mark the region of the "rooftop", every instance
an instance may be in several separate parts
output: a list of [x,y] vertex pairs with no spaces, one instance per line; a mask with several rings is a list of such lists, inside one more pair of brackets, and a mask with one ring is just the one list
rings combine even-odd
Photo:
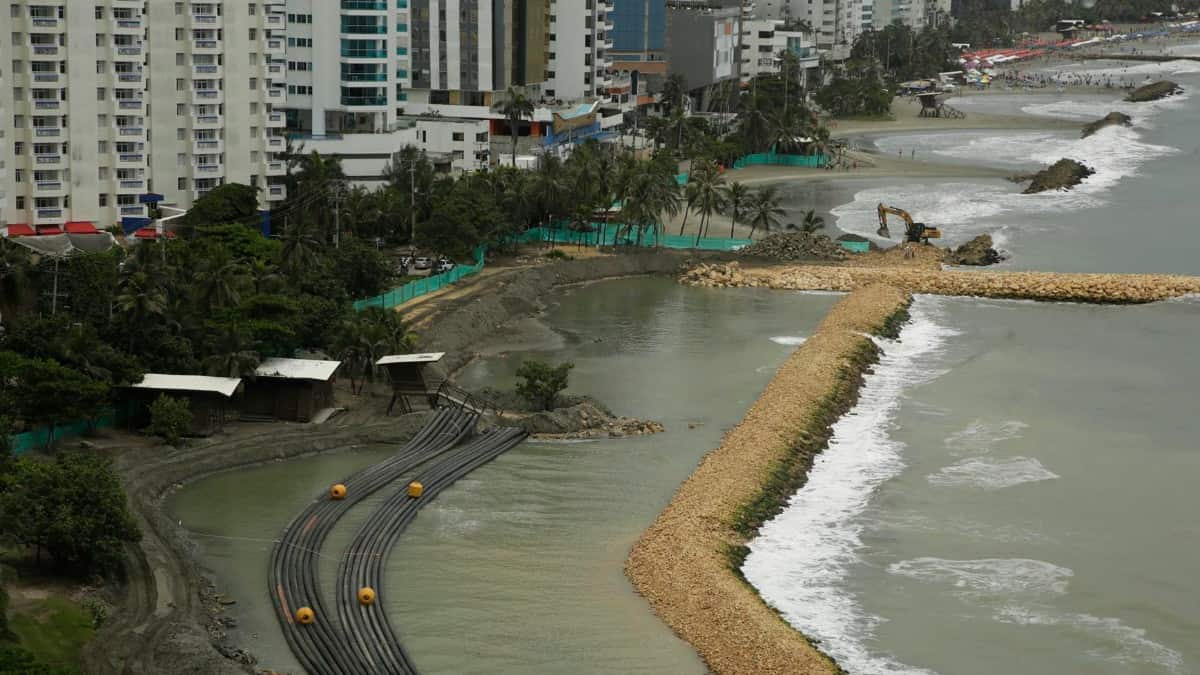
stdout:
[[294,379],[300,379],[324,381],[330,379],[341,364],[340,361],[282,358],[268,358],[259,365],[255,372],[255,376]]
[[132,388],[168,391],[179,391],[217,393],[230,398],[237,390],[241,383],[241,378],[229,378],[189,375],[182,375],[147,373],[139,384],[130,385]]
[[431,363],[439,361],[444,357],[445,352],[439,352],[435,353],[427,353],[384,356],[376,362],[376,365],[381,366],[396,364],[411,363]]

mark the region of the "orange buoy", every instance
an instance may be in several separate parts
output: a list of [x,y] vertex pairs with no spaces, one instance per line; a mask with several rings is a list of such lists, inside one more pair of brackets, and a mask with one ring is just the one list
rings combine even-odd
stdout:
[[347,490],[344,484],[334,484],[330,489],[330,497],[335,500],[339,500],[344,499],[347,494]]
[[303,625],[309,625],[315,623],[315,613],[310,607],[301,607],[296,612],[296,618],[297,622]]
[[374,603],[376,596],[375,591],[369,587],[364,587],[358,590],[357,596],[360,603],[365,606],[368,606]]
[[408,485],[408,496],[411,498],[418,498],[422,496],[423,492],[423,484],[419,482],[413,481]]

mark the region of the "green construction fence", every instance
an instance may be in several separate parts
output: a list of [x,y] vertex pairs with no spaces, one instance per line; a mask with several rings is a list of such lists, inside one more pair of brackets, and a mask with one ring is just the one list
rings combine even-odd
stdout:
[[735,161],[732,168],[739,169],[759,165],[771,165],[796,167],[819,168],[823,167],[829,162],[829,157],[823,154],[811,155],[793,155],[768,152],[747,155]]

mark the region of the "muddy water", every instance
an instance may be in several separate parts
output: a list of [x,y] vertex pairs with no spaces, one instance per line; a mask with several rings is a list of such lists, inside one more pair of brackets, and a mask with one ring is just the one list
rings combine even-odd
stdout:
[[[703,673],[705,669],[690,647],[675,637],[632,591],[621,569],[629,548],[707,451],[716,446],[723,430],[737,422],[784,358],[813,329],[837,297],[751,290],[688,289],[665,279],[628,279],[570,289],[540,321],[525,321],[497,336],[458,380],[469,386],[509,386],[522,358],[574,361],[571,391],[595,395],[620,414],[662,421],[668,432],[652,437],[569,443],[526,443],[457,484],[418,517],[391,558],[383,600],[415,661],[423,673]],[[169,508],[197,537],[202,561],[216,573],[219,585],[237,599],[238,635],[268,668],[297,669],[276,626],[265,593],[268,540],[331,478],[380,459],[382,451],[370,449],[281,463],[212,477],[187,486],[172,498]],[[367,512],[360,506],[339,527],[326,548],[325,585],[336,566],[336,553]]]

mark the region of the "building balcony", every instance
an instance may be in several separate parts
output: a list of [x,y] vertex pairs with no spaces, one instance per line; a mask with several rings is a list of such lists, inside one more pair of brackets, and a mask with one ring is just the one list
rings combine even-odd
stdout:
[[114,48],[115,53],[119,60],[130,60],[139,59],[142,55],[142,45],[115,45]]
[[190,15],[190,24],[193,28],[204,29],[214,29],[220,26],[222,23],[221,17],[215,14],[199,13]]
[[271,87],[266,90],[266,97],[268,101],[276,105],[282,104],[286,99],[286,89],[279,87]]
[[115,18],[112,22],[112,30],[113,34],[138,35],[142,35],[143,25],[141,18]]
[[143,75],[139,72],[121,72],[119,73],[114,73],[116,78],[119,83],[134,84],[139,84],[143,82]]
[[61,49],[56,45],[46,44],[35,44],[31,46],[32,58],[36,60],[50,58],[57,59]]
[[211,163],[209,164],[195,164],[193,167],[194,174],[199,177],[215,177],[224,173],[223,164]]
[[368,95],[366,96],[341,96],[341,104],[344,106],[358,108],[387,107],[387,96],[374,96]]
[[61,102],[56,99],[33,99],[33,106],[35,110],[59,110],[61,107]]
[[34,72],[31,77],[33,82],[38,83],[58,83],[61,77],[59,73],[55,72]]
[[65,211],[61,208],[37,208],[36,215],[38,221],[37,225],[50,224],[60,224],[65,222]]
[[62,167],[63,163],[63,155],[59,154],[40,154],[35,156],[35,164],[42,169],[50,169]]
[[287,75],[286,66],[281,63],[270,63],[267,67],[267,77],[270,82],[285,82]]
[[220,48],[220,42],[215,39],[199,39],[192,42],[192,49],[193,53],[210,53],[215,54],[219,52]]
[[193,66],[193,71],[195,75],[204,76],[221,76],[222,66],[218,64],[197,64]]
[[282,201],[287,198],[287,193],[286,186],[282,185],[268,185],[266,191],[266,199],[271,202]]
[[286,148],[286,139],[281,136],[268,136],[266,139],[266,144],[268,151],[275,152],[283,152]]
[[387,72],[380,72],[376,73],[342,73],[340,77],[342,86],[353,87],[360,87],[365,86],[378,88],[379,83],[386,83],[388,79]]
[[341,51],[341,57],[344,59],[367,60],[386,60],[388,56],[386,49],[351,49],[343,48]]
[[286,43],[284,39],[280,38],[271,38],[266,41],[265,52],[269,55],[275,55],[282,56],[286,54]]
[[204,129],[215,129],[220,127],[222,123],[221,115],[196,115],[193,119],[193,128]]
[[140,179],[118,179],[117,184],[117,192],[121,194],[139,194],[143,193],[146,187],[146,180]]
[[286,17],[282,14],[267,14],[265,17],[265,25],[270,30],[286,30]]
[[116,136],[124,140],[128,140],[136,138],[140,138],[144,135],[144,131],[143,127],[137,126],[116,126]]
[[117,99],[116,103],[119,110],[128,111],[140,110],[144,107],[144,102],[141,98],[133,99],[126,98],[124,99]]
[[286,167],[286,163],[282,161],[272,161],[267,163],[266,174],[268,176],[285,176],[287,172]]
[[63,20],[56,17],[29,16],[28,21],[29,32],[34,33],[57,32],[64,30],[64,24]]
[[58,127],[35,127],[33,131],[35,138],[56,138],[61,137],[63,133],[63,129]]
[[388,4],[387,0],[341,0],[340,6],[343,12],[352,12],[375,13],[386,12],[388,8]]
[[194,89],[192,92],[192,103],[199,105],[216,105],[224,102],[223,91],[216,89]]
[[118,211],[121,216],[144,217],[146,216],[146,207],[143,205],[124,205],[118,207]]
[[119,165],[140,165],[144,164],[145,157],[143,153],[121,153],[117,155],[117,161]]
[[193,147],[193,154],[216,154],[224,152],[224,145],[223,141],[215,139],[194,140]]
[[281,112],[272,112],[267,115],[267,128],[282,128],[286,126],[286,116]]
[[42,181],[36,183],[36,191],[39,197],[65,196],[64,184],[58,180],[52,181]]

